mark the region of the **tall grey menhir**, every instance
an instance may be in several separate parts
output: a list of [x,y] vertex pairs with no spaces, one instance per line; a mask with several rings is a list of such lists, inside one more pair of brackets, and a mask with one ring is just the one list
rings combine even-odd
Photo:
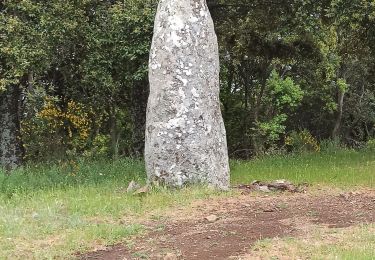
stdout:
[[180,187],[186,184],[202,183],[221,189],[227,189],[229,185],[229,173],[228,156],[225,129],[220,109],[219,92],[219,59],[217,39],[214,29],[214,25],[205,0],[160,0],[155,21],[153,41],[151,49],[149,65],[150,95],[148,101],[146,131],[145,156],[148,181],[155,182],[174,187]]

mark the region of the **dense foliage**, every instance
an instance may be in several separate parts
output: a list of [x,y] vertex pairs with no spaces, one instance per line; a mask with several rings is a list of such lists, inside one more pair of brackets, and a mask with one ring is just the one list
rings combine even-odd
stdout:
[[[207,1],[215,21],[220,46],[222,70],[221,77],[221,89],[222,109],[228,135],[229,154],[233,157],[249,157],[259,154],[291,149],[316,151],[320,149],[317,140],[334,139],[345,145],[358,147],[373,139],[375,135],[375,2],[371,0],[346,1],[342,0],[282,0],[276,1],[244,0]],[[43,160],[68,156],[141,156],[143,152],[144,126],[148,91],[147,66],[157,0],[81,0],[77,1],[6,0],[0,3],[0,98],[12,89],[20,89],[19,102],[19,123],[25,158]]]

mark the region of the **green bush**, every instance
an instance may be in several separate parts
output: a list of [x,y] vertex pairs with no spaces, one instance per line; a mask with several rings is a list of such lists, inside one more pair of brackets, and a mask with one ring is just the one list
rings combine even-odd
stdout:
[[299,132],[294,131],[289,134],[285,139],[285,144],[288,148],[294,152],[320,152],[320,146],[316,138],[312,136],[312,134],[307,130],[303,130]]

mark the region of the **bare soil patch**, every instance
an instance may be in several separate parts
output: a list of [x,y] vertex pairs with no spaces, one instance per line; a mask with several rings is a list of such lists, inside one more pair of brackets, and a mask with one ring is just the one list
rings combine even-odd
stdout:
[[107,249],[77,256],[81,260],[117,259],[228,259],[247,254],[252,245],[260,239],[290,236],[301,236],[304,232],[304,222],[307,228],[314,224],[324,226],[328,228],[343,228],[365,223],[375,223],[375,191],[370,191],[340,193],[330,192],[300,194],[260,195],[256,196],[244,195],[235,198],[215,199],[197,202],[193,206],[193,210],[187,211],[181,210],[174,213],[171,218],[145,223],[149,230],[146,235],[137,238],[129,245],[118,244]]

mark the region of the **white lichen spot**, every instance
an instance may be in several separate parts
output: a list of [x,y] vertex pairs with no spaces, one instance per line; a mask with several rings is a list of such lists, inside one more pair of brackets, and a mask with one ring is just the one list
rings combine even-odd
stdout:
[[167,42],[171,42],[177,47],[181,47],[181,42],[180,42],[182,38],[183,37],[181,37],[178,35],[177,34],[175,31],[173,31],[170,33],[170,37],[167,41]]
[[181,77],[182,76],[177,76],[176,78],[180,80],[183,84],[183,86],[187,86],[188,80]]
[[211,125],[207,125],[206,128],[205,135],[209,135],[207,134],[211,133],[212,127]]
[[181,118],[185,120],[188,117],[184,114],[188,112],[188,108],[185,106],[183,105],[185,104],[181,104],[177,112],[176,117],[183,117]]
[[170,28],[173,30],[182,30],[184,27],[185,26],[183,21],[182,18],[177,15],[173,15],[168,17],[168,21],[170,25]]
[[182,186],[184,182],[184,178],[185,179],[182,173],[183,172],[177,172],[176,175],[176,183],[178,186]]
[[166,125],[167,129],[171,129],[179,127],[184,127],[185,123],[185,120],[182,118],[176,117],[178,118],[173,118],[168,121]]
[[191,91],[191,92],[193,96],[193,97],[198,98],[199,96],[199,94],[198,94],[196,89],[193,87]]
[[189,22],[194,23],[195,23],[200,20],[198,18],[194,16],[190,16],[189,21]]
[[207,17],[207,11],[206,11],[202,9],[200,11],[200,16],[203,17]]
[[161,68],[161,64],[157,63],[153,63],[151,66],[152,69],[155,70],[159,68]]
[[189,80],[185,79],[180,80],[182,81],[184,86],[187,86],[188,81]]
[[152,59],[155,59],[157,55],[156,54],[156,50],[154,49],[152,49],[152,56],[151,54]]

